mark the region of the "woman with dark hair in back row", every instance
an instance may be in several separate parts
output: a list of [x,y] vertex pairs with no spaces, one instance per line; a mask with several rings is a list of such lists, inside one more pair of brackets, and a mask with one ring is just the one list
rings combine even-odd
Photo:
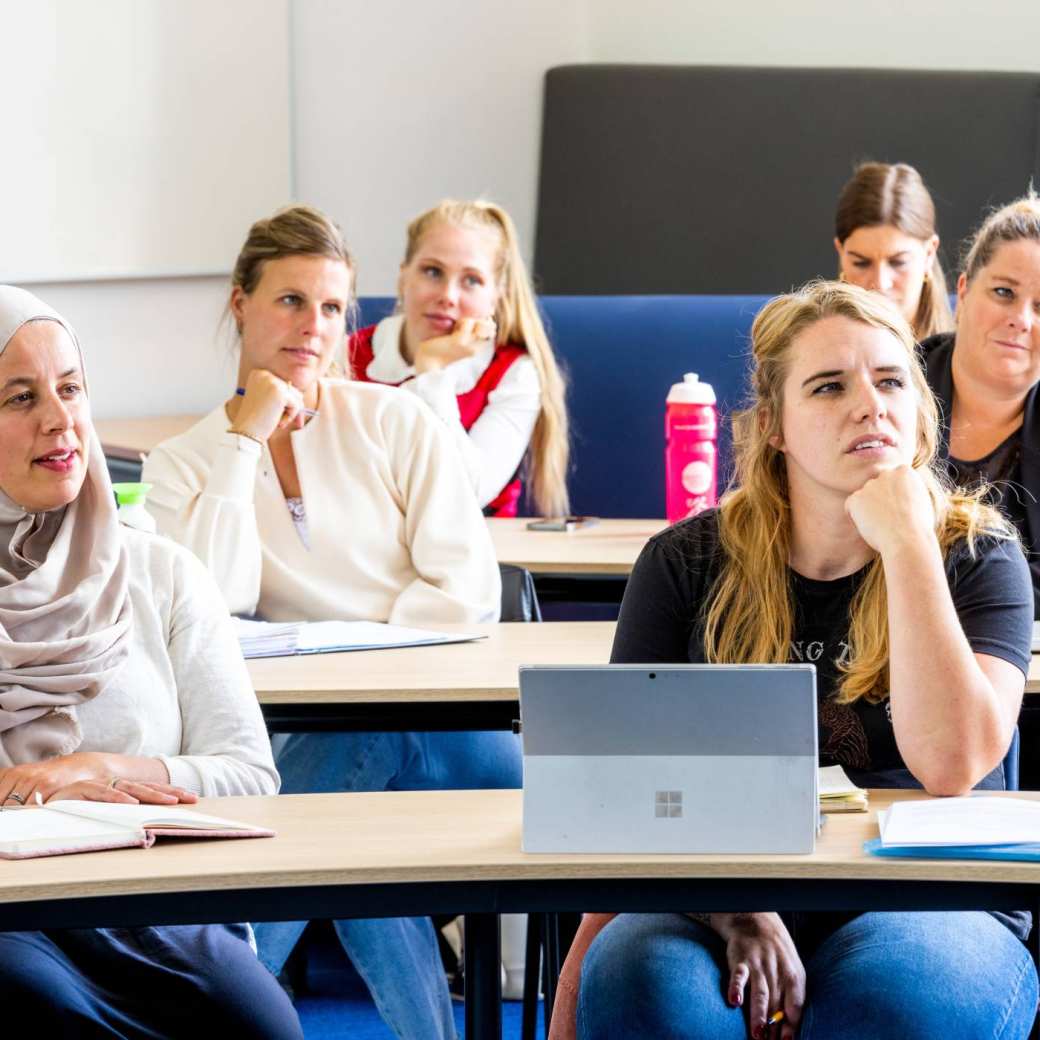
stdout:
[[945,279],[938,254],[940,240],[937,233],[934,202],[918,171],[909,165],[869,162],[858,165],[852,178],[842,187],[835,216],[835,248],[838,254],[840,279],[884,295],[902,312],[918,341],[937,333],[948,332],[953,326]]

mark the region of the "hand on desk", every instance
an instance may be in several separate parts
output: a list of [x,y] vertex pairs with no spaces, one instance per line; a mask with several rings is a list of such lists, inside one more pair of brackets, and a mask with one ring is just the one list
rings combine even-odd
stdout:
[[774,913],[712,913],[710,917],[711,926],[725,942],[730,975],[726,997],[732,1006],[747,1006],[749,1028],[752,1038],[767,1037],[765,1021],[776,1011],[783,1010],[784,1016],[779,1035],[782,1040],[793,1040],[805,998],[805,971],[792,939],[780,917]]
[[494,345],[497,331],[493,317],[483,319],[463,318],[456,321],[454,328],[449,334],[424,340],[416,348],[414,366],[417,373],[439,370],[456,361],[472,356],[482,347],[488,344]]
[[113,778],[107,781],[95,780],[81,780],[53,792],[46,800],[82,800],[138,804],[151,804],[170,805],[196,802],[198,797],[194,793],[169,784],[135,781],[117,778]]
[[91,752],[77,752],[37,762],[0,769],[0,803],[32,805],[37,793],[43,801],[60,798],[167,804],[197,801],[195,794],[169,784],[169,777],[165,766],[160,759]]

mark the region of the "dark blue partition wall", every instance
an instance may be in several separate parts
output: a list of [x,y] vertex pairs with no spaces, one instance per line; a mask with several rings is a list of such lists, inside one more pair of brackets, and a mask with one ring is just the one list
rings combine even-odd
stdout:
[[[574,512],[609,517],[658,517],[664,515],[664,407],[670,385],[692,370],[714,386],[723,419],[744,399],[750,325],[765,296],[544,296],[540,302],[552,342],[569,382],[568,403],[572,426],[572,460],[570,484]],[[361,300],[362,319],[369,324],[390,312],[394,301],[387,297],[372,297]],[[723,421],[724,434],[721,445],[722,476],[729,471],[729,429]]]

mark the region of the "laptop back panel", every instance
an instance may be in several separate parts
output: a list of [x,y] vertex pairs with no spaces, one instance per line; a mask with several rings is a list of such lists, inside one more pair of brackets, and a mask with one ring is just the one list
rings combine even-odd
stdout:
[[812,666],[612,665],[595,667],[520,668],[524,772],[523,850],[528,852],[761,853],[805,853],[813,850],[818,817],[815,670]]

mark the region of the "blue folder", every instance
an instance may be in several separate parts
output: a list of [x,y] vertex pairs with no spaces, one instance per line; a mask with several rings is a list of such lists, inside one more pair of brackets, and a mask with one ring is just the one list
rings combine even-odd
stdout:
[[913,846],[903,845],[883,846],[880,837],[863,842],[864,852],[877,856],[899,858],[958,859],[978,859],[1024,861],[1040,861],[1040,843],[1019,843],[998,845],[926,846]]

